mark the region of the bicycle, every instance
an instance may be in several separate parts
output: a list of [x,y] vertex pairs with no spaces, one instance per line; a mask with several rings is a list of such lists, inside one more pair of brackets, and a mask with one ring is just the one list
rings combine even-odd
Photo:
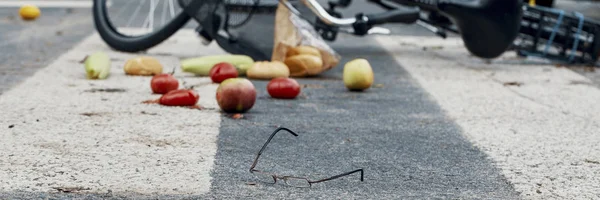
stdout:
[[[344,18],[335,9],[349,6],[352,0],[330,1],[327,9],[322,6],[315,0],[301,0],[305,10],[309,10],[312,14],[316,15],[314,26],[324,39],[334,41],[338,32],[344,32],[358,36],[374,34],[380,34],[382,30],[378,25],[393,23],[411,24],[416,23],[445,38],[445,30],[449,30],[459,33],[467,50],[476,56],[486,59],[491,59],[499,56],[511,47],[519,32],[522,15],[522,0],[366,0],[387,10],[386,12],[374,14],[357,13],[354,17]],[[157,29],[138,36],[133,36],[122,33],[113,25],[109,18],[106,5],[107,0],[94,0],[93,12],[96,29],[104,41],[112,48],[119,51],[130,52],[143,51],[161,43],[187,24],[193,18],[198,24],[197,33],[207,42],[216,41],[225,51],[235,54],[246,54],[257,60],[270,60],[270,54],[262,52],[258,43],[243,37],[252,37],[247,34],[235,35],[233,30],[243,26],[252,16],[273,14],[276,10],[277,6],[280,2],[293,13],[299,16],[305,16],[299,10],[298,1],[288,0],[273,1],[257,0],[178,0],[176,8],[172,0],[165,1],[162,5],[170,5],[165,9],[173,17],[170,21]],[[432,19],[438,13],[451,19],[445,23]],[[150,11],[155,11],[160,0],[151,0]],[[144,26],[153,28],[153,17],[145,20]],[[420,16],[424,13],[430,15],[429,19]],[[180,10],[178,14],[174,14],[175,9]]]

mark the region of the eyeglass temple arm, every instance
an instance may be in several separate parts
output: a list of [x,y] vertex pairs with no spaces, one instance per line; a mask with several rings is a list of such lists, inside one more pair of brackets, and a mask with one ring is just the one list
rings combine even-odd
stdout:
[[284,130],[297,137],[298,135],[289,129],[284,127],[279,127],[281,128],[276,129],[270,136],[266,142],[260,150],[256,156],[256,157],[250,169],[250,173],[253,170],[257,163],[258,159],[266,147],[270,142],[275,135],[277,133],[282,130]]
[[349,172],[338,175],[323,179],[315,181],[309,181],[309,183],[318,183],[335,179],[352,174],[358,172],[360,172],[361,177],[360,178],[361,181],[364,181],[364,178],[363,169],[359,169]]

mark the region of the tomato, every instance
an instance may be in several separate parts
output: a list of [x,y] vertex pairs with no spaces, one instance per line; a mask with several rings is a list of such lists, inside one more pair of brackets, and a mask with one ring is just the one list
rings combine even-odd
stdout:
[[225,80],[229,78],[234,78],[238,77],[238,72],[234,65],[231,64],[226,62],[222,62],[217,64],[212,67],[209,73],[212,81],[215,83],[220,83]]
[[177,79],[175,78],[170,74],[162,74],[158,75],[155,75],[151,80],[151,88],[154,93],[159,94],[165,94],[171,91],[176,90],[179,88],[179,83]]
[[193,90],[187,89],[181,89],[177,90],[174,90],[169,92],[165,94],[159,99],[159,103],[163,105],[170,106],[192,106],[196,105],[199,99],[199,95]]
[[293,99],[297,96],[298,96],[301,91],[300,86],[296,80],[290,78],[280,77],[279,78],[275,78],[270,81],[267,86],[267,90],[270,96],[274,98],[287,99]]

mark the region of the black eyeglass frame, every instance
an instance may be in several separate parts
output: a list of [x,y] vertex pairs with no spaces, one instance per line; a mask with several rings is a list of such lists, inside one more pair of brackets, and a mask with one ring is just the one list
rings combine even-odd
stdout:
[[250,168],[250,173],[259,173],[271,176],[273,177],[273,184],[277,183],[277,179],[283,179],[287,186],[291,184],[287,184],[287,180],[292,179],[297,179],[306,180],[308,183],[308,187],[311,187],[313,183],[318,183],[327,181],[331,180],[350,175],[355,173],[360,172],[360,178],[361,182],[364,181],[364,173],[363,169],[359,169],[330,177],[314,181],[304,177],[286,176],[279,176],[275,174],[270,173],[254,169],[258,162],[259,157],[273,138],[279,131],[284,130],[288,132],[296,137],[299,135],[287,128],[283,127],[279,127],[273,132],[258,153],[255,158]]

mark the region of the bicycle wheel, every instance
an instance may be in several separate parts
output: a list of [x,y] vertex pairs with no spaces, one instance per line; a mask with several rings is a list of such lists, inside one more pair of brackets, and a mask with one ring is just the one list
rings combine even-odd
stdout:
[[110,47],[119,51],[130,52],[136,52],[146,50],[162,42],[167,39],[180,29],[184,27],[190,18],[179,6],[174,0],[94,0],[93,10],[93,14],[95,26],[100,36]]

